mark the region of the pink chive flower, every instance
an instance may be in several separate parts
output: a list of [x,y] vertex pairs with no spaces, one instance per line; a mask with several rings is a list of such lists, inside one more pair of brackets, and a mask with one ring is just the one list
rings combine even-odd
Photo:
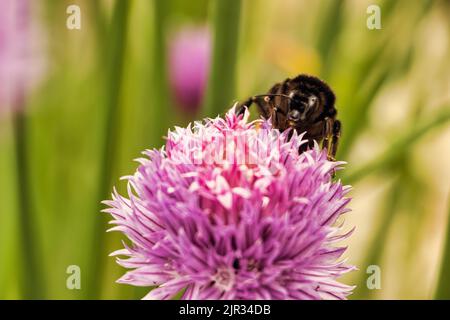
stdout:
[[192,27],[188,27],[174,34],[169,44],[169,79],[170,87],[174,95],[175,101],[180,108],[189,113],[196,113],[201,105],[204,96],[207,79],[209,71],[211,45],[209,32],[207,28]]
[[144,151],[146,157],[137,160],[140,164],[134,175],[128,177],[128,196],[121,196],[115,189],[111,200],[103,202],[109,207],[103,211],[112,215],[114,227],[109,230],[124,232],[131,242],[112,254],[121,266],[131,269],[117,282],[138,286],[155,286],[144,299],[170,299],[183,289],[183,299],[345,299],[352,291],[353,287],[340,283],[336,279],[355,268],[340,258],[346,249],[336,243],[349,236],[353,230],[343,233],[341,216],[348,211],[346,207],[350,200],[345,196],[350,188],[332,180],[332,174],[343,162],[328,162],[326,155],[317,145],[312,149],[299,154],[297,148],[306,141],[294,132],[291,138],[288,132],[281,133],[271,127],[270,122],[262,120],[247,123],[248,114],[236,116],[233,109],[223,118],[209,119],[169,132],[165,147],[158,150]]
[[43,36],[39,33],[37,23],[31,17],[32,5],[31,0],[1,0],[0,3],[0,103],[0,111],[4,110],[8,107],[19,108],[16,101],[21,99],[22,95],[28,93],[30,89],[36,85],[38,81],[42,76],[44,67],[43,56]]

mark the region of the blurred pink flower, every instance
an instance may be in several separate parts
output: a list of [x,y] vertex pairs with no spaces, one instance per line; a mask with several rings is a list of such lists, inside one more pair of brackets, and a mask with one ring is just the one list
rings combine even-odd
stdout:
[[37,24],[32,20],[31,13],[31,0],[1,0],[0,3],[0,104],[0,112],[8,107],[15,109],[20,108],[18,100],[25,94],[29,92],[31,88],[35,86],[42,77],[44,68],[42,45],[42,35],[39,33]]
[[209,30],[204,27],[187,27],[178,32],[172,37],[169,47],[169,80],[171,89],[174,94],[177,103],[181,108],[187,112],[193,113],[197,112],[202,102],[204,94],[209,70],[210,58],[210,37]]

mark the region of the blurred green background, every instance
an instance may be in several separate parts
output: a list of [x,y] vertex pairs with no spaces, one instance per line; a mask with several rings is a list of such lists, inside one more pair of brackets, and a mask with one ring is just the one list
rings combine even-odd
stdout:
[[[450,242],[447,230],[449,212],[450,168],[450,1],[281,0],[170,0],[64,1],[32,0],[31,19],[39,25],[41,49],[46,61],[45,76],[23,102],[24,111],[2,113],[0,119],[0,299],[42,298],[51,299],[140,299],[148,289],[116,284],[115,280],[125,271],[107,254],[121,247],[121,234],[105,233],[108,217],[101,213],[100,201],[108,197],[114,184],[122,191],[125,186],[119,177],[133,173],[137,165],[133,160],[145,149],[161,146],[167,129],[175,125],[185,126],[191,120],[222,113],[236,101],[257,93],[264,93],[276,82],[303,72],[321,76],[336,92],[339,118],[344,124],[338,158],[349,163],[340,176],[344,183],[353,185],[351,211],[346,217],[346,226],[356,225],[357,229],[348,242],[347,258],[360,269],[341,280],[358,286],[350,299],[417,299],[450,298]],[[210,72],[204,97],[196,109],[187,109],[178,104],[169,82],[169,41],[177,29],[205,25],[211,32]],[[71,30],[66,27],[66,8],[73,3],[81,8],[81,30]],[[371,30],[366,27],[367,7],[376,3],[381,9],[381,30]],[[380,290],[367,290],[368,265],[380,265],[382,278]],[[77,264],[81,270],[81,290],[68,290],[66,268]]]

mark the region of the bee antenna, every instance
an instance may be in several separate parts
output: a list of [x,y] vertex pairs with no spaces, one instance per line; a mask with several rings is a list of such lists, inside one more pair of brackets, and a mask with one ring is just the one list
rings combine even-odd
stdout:
[[265,94],[261,95],[257,95],[252,98],[260,98],[267,97],[278,96],[290,99],[291,99],[293,98],[288,95],[282,94]]

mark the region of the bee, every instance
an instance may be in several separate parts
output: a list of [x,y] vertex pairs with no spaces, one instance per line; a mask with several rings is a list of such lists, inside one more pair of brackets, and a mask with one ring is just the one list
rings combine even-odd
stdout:
[[282,82],[274,85],[266,94],[253,96],[237,106],[236,113],[241,114],[254,103],[257,106],[260,114],[266,119],[271,119],[273,127],[281,131],[291,128],[299,133],[305,132],[304,139],[308,139],[308,143],[303,144],[300,148],[300,153],[314,146],[314,141],[317,141],[322,147],[327,149],[328,160],[335,161],[338,144],[341,133],[341,122],[336,119],[337,111],[335,107],[335,95],[329,86],[317,77],[301,74],[292,79],[288,78]]

